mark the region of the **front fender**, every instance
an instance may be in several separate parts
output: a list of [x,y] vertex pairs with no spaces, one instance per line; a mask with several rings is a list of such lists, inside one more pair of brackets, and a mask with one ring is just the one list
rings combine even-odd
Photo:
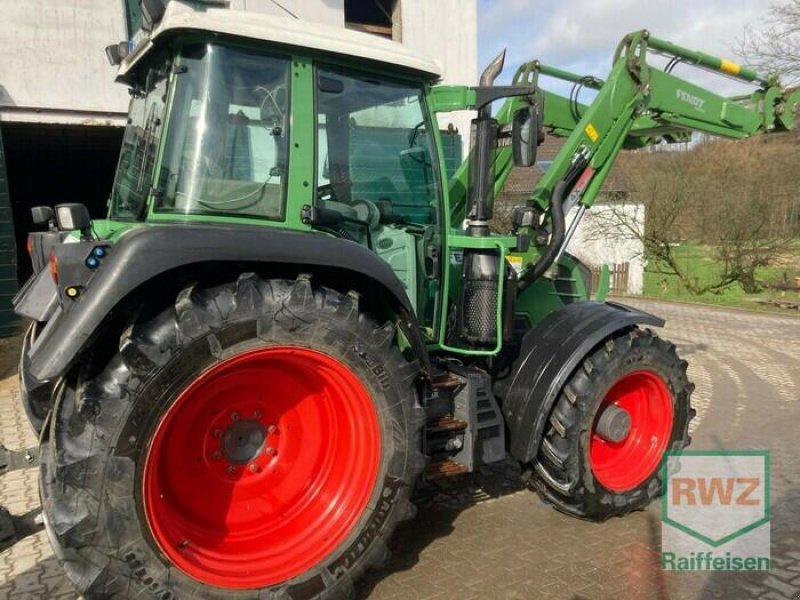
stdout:
[[530,462],[537,454],[549,415],[564,384],[583,358],[596,346],[614,332],[638,324],[644,324],[661,327],[664,323],[663,319],[620,304],[588,301],[570,304],[550,315],[526,333],[522,341],[520,354],[503,402],[503,409],[510,435],[510,453],[523,463]]
[[395,301],[397,309],[413,319],[414,312],[403,286],[389,266],[369,249],[352,242],[317,233],[295,232],[252,226],[174,225],[141,227],[128,232],[112,248],[102,266],[92,275],[80,297],[75,300],[65,300],[55,311],[30,352],[29,376],[39,382],[49,381],[63,374],[101,324],[106,315],[136,288],[156,276],[176,268],[204,262],[256,262],[330,267],[353,272],[371,280]]

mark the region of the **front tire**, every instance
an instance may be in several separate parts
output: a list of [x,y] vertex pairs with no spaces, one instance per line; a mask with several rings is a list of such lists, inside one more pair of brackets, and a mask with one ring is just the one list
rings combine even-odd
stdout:
[[[523,471],[530,486],[559,511],[581,518],[598,521],[642,509],[662,493],[661,461],[666,451],[679,451],[690,443],[688,426],[695,413],[689,402],[694,386],[687,378],[687,363],[678,358],[674,345],[659,338],[649,330],[633,328],[608,338],[584,359],[566,383],[553,409],[538,456]],[[601,431],[600,415],[607,409],[627,412],[628,431],[617,441],[607,439]]]
[[406,361],[396,347],[393,324],[379,325],[358,307],[358,297],[313,285],[305,275],[292,282],[243,276],[235,283],[208,289],[186,289],[175,306],[149,319],[140,319],[123,334],[118,353],[100,368],[85,367],[59,399],[42,455],[42,493],[46,525],[57,554],[72,582],[85,597],[222,598],[330,598],[350,596],[354,581],[366,567],[378,565],[388,555],[385,544],[398,522],[414,515],[408,492],[424,464],[418,440],[425,415],[416,398],[417,363]]

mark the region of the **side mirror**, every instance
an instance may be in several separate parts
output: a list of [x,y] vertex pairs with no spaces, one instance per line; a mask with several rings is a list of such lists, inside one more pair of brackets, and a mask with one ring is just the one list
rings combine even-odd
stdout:
[[514,115],[512,129],[512,145],[513,159],[515,166],[524,167],[530,167],[536,162],[537,148],[544,138],[538,106],[530,106],[519,109]]
[[105,52],[109,63],[113,66],[119,65],[128,55],[130,51],[130,47],[129,42],[123,41],[116,44],[113,44],[105,47]]
[[55,212],[56,220],[59,230],[64,231],[68,231],[79,230],[83,233],[89,230],[91,226],[91,219],[88,210],[85,205],[77,203],[60,204],[55,206]]
[[31,214],[33,223],[37,225],[47,225],[51,227],[55,224],[55,214],[53,209],[49,206],[36,206],[31,208]]

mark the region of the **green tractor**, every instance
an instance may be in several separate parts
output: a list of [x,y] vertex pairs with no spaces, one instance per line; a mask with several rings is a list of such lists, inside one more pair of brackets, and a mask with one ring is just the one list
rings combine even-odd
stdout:
[[[477,87],[435,85],[441,74],[435,63],[397,44],[359,33],[205,6],[145,1],[145,32],[129,54],[125,44],[107,49],[133,99],[106,220],[93,220],[79,203],[35,208],[33,217],[48,230],[30,234],[34,274],[15,300],[16,312],[31,319],[20,363],[22,401],[40,438],[41,498],[45,530],[68,577],[85,598],[325,598],[347,596],[364,570],[383,561],[395,526],[416,514],[409,498],[416,481],[456,475],[511,456],[520,462],[527,483],[560,512],[597,521],[643,508],[661,493],[660,464],[663,454],[687,446],[692,386],[674,346],[641,326],[662,326],[661,318],[604,300],[604,289],[592,290],[589,270],[564,250],[573,230],[564,219],[569,207],[589,208],[620,149],[682,138],[693,129],[736,138],[791,126],[792,97],[773,80],[637,32],[623,39],[607,82],[591,80],[599,94],[588,107],[539,88],[537,75],[573,76],[532,63],[522,66],[512,86],[492,86],[502,67],[502,55],[486,68]],[[532,165],[544,128],[570,137],[527,205],[514,210],[514,232],[501,236],[490,231],[493,201],[513,165]],[[648,51],[662,53],[756,83],[750,99],[726,99],[647,65]],[[469,159],[448,179],[437,113],[476,109]],[[493,118],[491,103],[508,99]]]

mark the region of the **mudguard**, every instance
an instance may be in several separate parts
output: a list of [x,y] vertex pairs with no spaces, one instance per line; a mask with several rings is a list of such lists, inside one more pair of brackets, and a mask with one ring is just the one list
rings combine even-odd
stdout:
[[548,417],[565,382],[586,354],[608,336],[616,331],[638,324],[645,324],[660,327],[665,323],[663,319],[621,304],[588,301],[570,304],[551,314],[527,332],[523,338],[519,357],[515,363],[516,371],[504,397],[503,410],[510,435],[510,453],[524,464],[536,457]]
[[[402,284],[388,265],[370,250],[356,243],[317,233],[296,232],[253,226],[182,225],[165,227],[153,226],[137,228],[124,235],[112,248],[102,266],[93,273],[79,299],[66,301],[56,309],[30,351],[27,374],[33,382],[47,382],[63,374],[107,315],[118,303],[139,286],[158,275],[179,267],[206,262],[250,262],[322,266],[353,272],[370,279],[385,292],[408,321],[413,320],[414,311]],[[19,298],[18,303],[26,304],[28,298]]]

